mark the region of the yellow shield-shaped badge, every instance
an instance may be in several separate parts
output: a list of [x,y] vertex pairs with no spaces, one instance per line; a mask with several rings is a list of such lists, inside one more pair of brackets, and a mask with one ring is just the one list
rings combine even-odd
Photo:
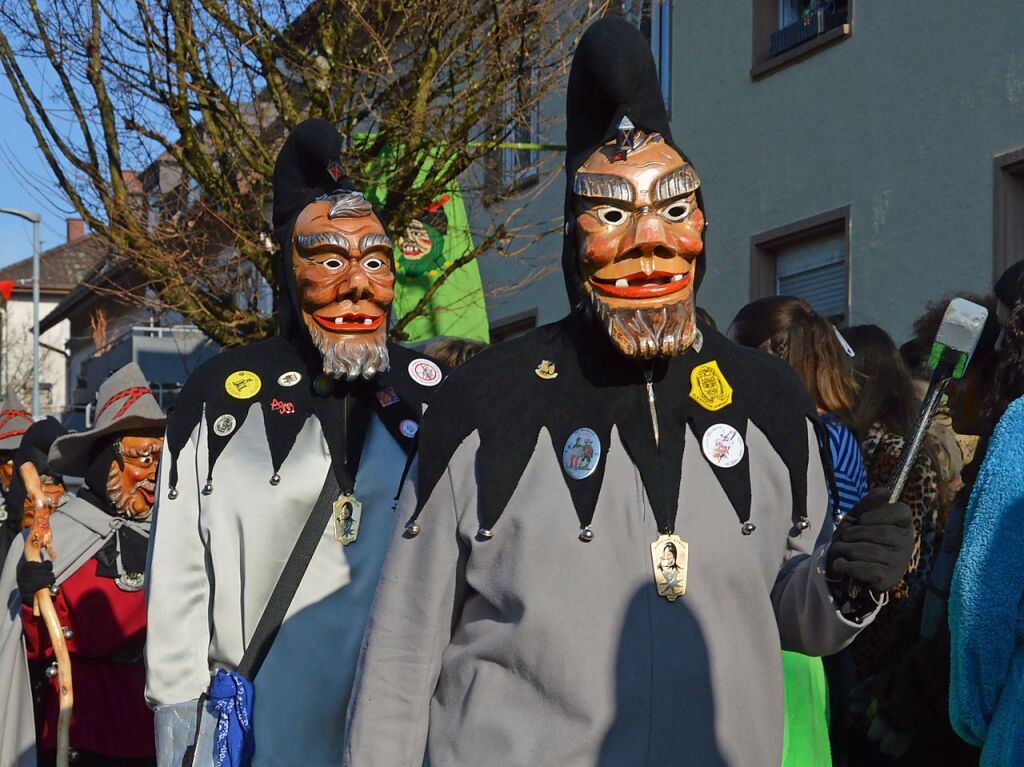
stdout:
[[698,366],[691,372],[691,386],[690,397],[702,407],[709,411],[717,411],[731,404],[732,400],[733,390],[721,371],[716,361],[712,361]]

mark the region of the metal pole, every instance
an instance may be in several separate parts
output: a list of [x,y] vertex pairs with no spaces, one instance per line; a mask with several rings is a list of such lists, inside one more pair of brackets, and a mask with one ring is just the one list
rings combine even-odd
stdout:
[[33,252],[32,275],[33,309],[33,345],[32,410],[33,418],[38,420],[40,413],[39,389],[40,345],[39,320],[40,298],[40,231],[41,215],[35,212],[8,208],[0,208],[0,213],[7,213],[31,222],[33,226]]
[[33,367],[32,390],[32,408],[33,420],[40,419],[40,388],[39,383],[40,371],[40,219],[38,215],[33,222],[33,261],[32,280],[33,302]]

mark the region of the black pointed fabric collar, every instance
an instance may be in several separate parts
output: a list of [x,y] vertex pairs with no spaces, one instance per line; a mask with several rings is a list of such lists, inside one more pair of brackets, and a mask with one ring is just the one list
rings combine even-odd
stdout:
[[[322,373],[320,360],[315,361],[283,337],[276,337],[245,346],[228,349],[207,361],[195,371],[180,394],[169,418],[164,460],[170,460],[169,487],[175,488],[178,477],[177,458],[198,424],[205,418],[205,436],[210,460],[206,485],[211,491],[215,485],[215,468],[218,458],[246,420],[254,403],[261,407],[274,475],[278,474],[308,417],[319,420],[337,470],[356,452],[356,445],[347,444],[352,434],[363,434],[370,415],[375,412],[394,439],[409,456],[416,449],[418,425],[426,403],[436,387],[421,385],[409,370],[416,360],[429,360],[443,376],[446,368],[411,349],[388,343],[390,369],[370,381],[334,382],[327,392],[318,395],[314,383]],[[254,395],[239,399],[227,392],[226,381],[241,370],[256,376],[260,388]],[[349,400],[347,415],[342,413],[346,396]],[[363,427],[345,428],[353,423]]]
[[[816,411],[791,367],[763,352],[740,347],[709,327],[701,326],[703,341],[700,351],[692,349],[676,358],[657,360],[652,369],[661,444],[656,446],[647,401],[643,362],[625,359],[612,347],[605,333],[584,318],[570,317],[485,351],[452,373],[425,416],[420,433],[418,515],[460,444],[475,430],[481,442],[476,457],[479,523],[483,530],[495,527],[534,452],[549,449],[537,440],[543,428],[549,432],[554,450],[548,459],[559,463],[582,529],[591,523],[603,482],[607,450],[613,425],[639,473],[661,532],[672,531],[678,502],[686,428],[700,438],[714,423],[731,425],[746,439],[749,422],[762,431],[788,468],[794,504],[794,524],[806,514],[808,446],[806,421],[816,422]],[[733,390],[732,404],[715,411],[706,410],[690,397],[693,370],[714,360]],[[571,479],[562,464],[562,449],[580,427],[594,430],[602,447],[596,470],[584,479]],[[749,521],[751,501],[749,458],[746,454],[736,466],[724,469],[705,457],[734,508],[741,524]],[[558,376],[546,379],[535,371],[543,360],[553,363]],[[501,392],[501,406],[478,394],[482,391]]]

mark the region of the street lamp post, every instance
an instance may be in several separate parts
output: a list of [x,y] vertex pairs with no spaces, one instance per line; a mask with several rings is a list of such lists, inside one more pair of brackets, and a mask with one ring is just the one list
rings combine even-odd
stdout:
[[33,360],[32,383],[32,414],[34,419],[38,419],[40,415],[39,382],[40,358],[40,331],[39,327],[40,297],[40,229],[41,217],[39,213],[11,208],[0,208],[0,213],[10,214],[31,222],[33,226],[33,252],[32,275],[33,307]]

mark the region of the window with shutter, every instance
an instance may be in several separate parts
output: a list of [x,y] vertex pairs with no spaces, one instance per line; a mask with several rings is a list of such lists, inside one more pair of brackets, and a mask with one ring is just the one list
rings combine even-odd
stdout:
[[820,314],[840,325],[847,320],[849,311],[848,266],[850,248],[849,235],[849,207],[845,206],[755,235],[751,240],[750,300],[775,295],[792,295],[804,299]]
[[845,321],[847,289],[846,282],[845,243],[843,236],[830,236],[815,239],[778,250],[776,254],[776,294],[796,296],[808,302],[818,313],[836,321]]

